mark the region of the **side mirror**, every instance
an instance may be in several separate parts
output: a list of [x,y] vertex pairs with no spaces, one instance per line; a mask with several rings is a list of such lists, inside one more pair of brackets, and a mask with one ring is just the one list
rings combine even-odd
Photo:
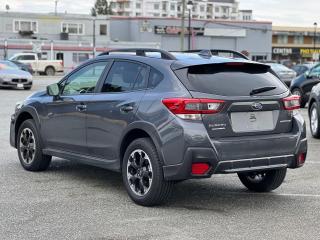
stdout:
[[47,86],[47,93],[49,96],[53,96],[55,97],[59,96],[60,92],[60,89],[58,84],[56,83],[54,84],[50,84],[52,85]]
[[308,69],[305,73],[305,77],[307,78],[311,78],[310,73],[310,71]]

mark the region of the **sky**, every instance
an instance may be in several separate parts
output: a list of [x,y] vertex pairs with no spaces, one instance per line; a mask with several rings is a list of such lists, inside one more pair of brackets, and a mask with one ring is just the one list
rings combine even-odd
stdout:
[[[254,20],[265,20],[272,21],[274,25],[303,26],[308,26],[312,27],[314,22],[320,23],[320,0],[238,0],[240,3],[240,9],[253,9]],[[4,12],[6,3],[10,5],[11,11],[44,12],[42,13],[54,12],[54,0],[0,0],[0,10]],[[91,8],[96,0],[59,0],[58,5],[58,9],[60,12],[79,13],[89,13]]]

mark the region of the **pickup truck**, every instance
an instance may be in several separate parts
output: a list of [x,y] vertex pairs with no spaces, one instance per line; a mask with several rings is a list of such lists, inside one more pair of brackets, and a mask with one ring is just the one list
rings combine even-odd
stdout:
[[63,72],[64,70],[63,61],[61,60],[44,60],[40,59],[37,53],[19,53],[14,55],[9,59],[12,61],[18,61],[25,64],[30,64],[34,72],[40,73],[41,74],[45,74],[49,76],[53,76],[58,72]]

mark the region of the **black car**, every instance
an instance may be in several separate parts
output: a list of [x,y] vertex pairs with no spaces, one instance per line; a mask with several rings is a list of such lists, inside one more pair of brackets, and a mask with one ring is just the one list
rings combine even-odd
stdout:
[[305,72],[310,71],[311,68],[315,66],[315,64],[298,64],[294,66],[293,65],[292,70],[296,72],[297,76],[299,76],[305,73]]
[[10,60],[11,62],[15,64],[22,70],[31,73],[29,74],[33,74],[34,72],[31,65],[29,64],[25,64],[18,61],[14,61]]
[[320,138],[320,84],[316,84],[312,89],[310,96],[308,113],[309,111],[310,128],[312,135],[316,138]]
[[[158,204],[166,200],[175,182],[190,179],[208,178],[215,174],[237,173],[241,182],[250,190],[260,192],[269,192],[279,187],[285,178],[287,169],[295,169],[304,166],[307,153],[307,143],[305,122],[301,115],[294,110],[299,109],[299,97],[292,95],[288,89],[271,71],[269,66],[245,60],[216,57],[204,58],[197,54],[190,58],[190,54],[173,54],[159,50],[145,50],[137,49],[135,54],[111,54],[107,52],[83,64],[63,78],[60,82],[48,86],[47,90],[35,93],[22,103],[17,104],[15,111],[11,118],[10,144],[17,149],[18,156],[23,167],[30,171],[40,171],[49,168],[52,155],[120,172],[129,195],[136,203],[147,206]],[[155,51],[159,52],[161,59],[146,56]]]
[[306,72],[293,80],[290,87],[291,92],[295,95],[297,95],[301,97],[301,107],[304,107],[308,101],[312,89],[316,84],[320,83],[320,64],[319,64],[315,66],[311,69],[312,70]]

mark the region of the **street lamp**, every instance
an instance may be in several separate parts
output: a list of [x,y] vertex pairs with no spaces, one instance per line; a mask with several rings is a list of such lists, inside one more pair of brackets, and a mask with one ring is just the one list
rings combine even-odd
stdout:
[[189,17],[188,32],[188,49],[190,52],[191,48],[191,12],[193,7],[193,3],[192,1],[188,1],[187,4],[187,9],[189,12]]
[[318,25],[316,21],[314,24],[314,56],[313,57],[315,62],[316,58],[316,44],[317,30],[317,25]]

